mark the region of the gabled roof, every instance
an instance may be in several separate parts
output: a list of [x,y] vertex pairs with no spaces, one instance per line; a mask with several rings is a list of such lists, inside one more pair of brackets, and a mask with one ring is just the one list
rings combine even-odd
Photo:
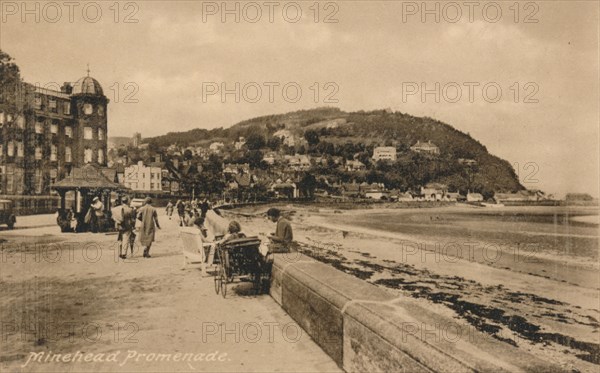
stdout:
[[80,188],[89,189],[108,189],[112,190],[129,189],[108,179],[98,167],[90,164],[72,169],[70,175],[59,181],[52,186],[52,189],[61,190],[71,190]]

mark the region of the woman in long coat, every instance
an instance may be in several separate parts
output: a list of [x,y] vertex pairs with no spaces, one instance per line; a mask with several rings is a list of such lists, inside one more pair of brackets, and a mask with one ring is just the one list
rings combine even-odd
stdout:
[[150,257],[149,251],[153,241],[155,240],[155,234],[156,228],[161,229],[157,217],[157,210],[151,205],[153,200],[149,197],[146,197],[144,206],[139,209],[138,214],[138,218],[142,223],[140,230],[140,243],[144,248],[144,252],[143,256],[146,258]]

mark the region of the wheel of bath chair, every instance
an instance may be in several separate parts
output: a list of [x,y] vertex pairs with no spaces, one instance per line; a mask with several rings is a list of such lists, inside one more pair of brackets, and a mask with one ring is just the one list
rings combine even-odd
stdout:
[[216,254],[219,259],[219,260],[214,276],[214,281],[215,291],[218,295],[220,291],[222,286],[222,273],[224,272],[223,263],[221,259],[220,261],[220,249],[219,251],[218,249]]
[[220,289],[221,294],[223,298],[226,298],[227,288],[227,275],[225,270],[223,266],[221,266]]

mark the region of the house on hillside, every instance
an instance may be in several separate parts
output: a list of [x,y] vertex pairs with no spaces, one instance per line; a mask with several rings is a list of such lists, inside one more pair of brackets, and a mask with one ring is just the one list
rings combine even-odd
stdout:
[[469,192],[466,197],[466,201],[469,202],[480,202],[484,201],[484,197],[479,193],[471,193]]
[[389,199],[390,193],[386,190],[384,185],[375,183],[371,184],[363,183],[361,186],[361,191],[362,195],[366,198],[379,200],[382,199]]
[[345,167],[347,171],[351,172],[364,171],[366,170],[366,165],[360,161],[358,160],[348,160],[346,163]]
[[354,183],[343,183],[341,186],[341,192],[342,196],[349,198],[357,198],[362,196],[360,189],[360,185],[356,183],[352,182]]
[[246,143],[246,141],[244,137],[239,137],[237,141],[235,142],[234,143],[234,148],[237,150],[241,150]]
[[225,146],[223,142],[214,142],[210,144],[209,149],[212,153],[220,153],[221,151],[224,147]]
[[282,181],[280,178],[271,184],[269,189],[274,193],[277,198],[286,198],[290,199],[294,198],[298,198],[298,189],[295,183],[290,179],[285,180],[287,181]]
[[429,183],[422,187],[421,187],[420,191],[420,195],[427,201],[442,201],[445,197],[447,193],[447,187],[445,184],[435,183]]
[[380,160],[395,161],[397,157],[396,150],[396,148],[391,146],[387,146],[385,147],[378,147],[374,148],[372,158],[376,161]]
[[410,150],[419,153],[432,154],[436,155],[440,154],[440,149],[434,144],[430,141],[426,142],[417,141],[417,143],[410,147]]
[[224,176],[228,176],[242,174],[249,174],[250,172],[250,165],[247,163],[240,164],[236,163],[225,163],[223,166],[223,170],[222,172]]
[[462,195],[458,192],[447,192],[445,198],[446,201],[455,202],[461,202],[466,201],[466,196]]

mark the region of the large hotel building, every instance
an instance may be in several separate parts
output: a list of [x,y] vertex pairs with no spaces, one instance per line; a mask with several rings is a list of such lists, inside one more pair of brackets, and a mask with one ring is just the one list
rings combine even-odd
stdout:
[[107,148],[107,105],[109,101],[103,92],[101,85],[88,74],[74,83],[64,83],[59,90],[50,90],[24,83],[23,95],[25,104],[20,109],[0,106],[0,195],[48,195],[52,183],[65,177],[73,167],[79,167],[86,164],[95,164],[101,167],[106,166]]

